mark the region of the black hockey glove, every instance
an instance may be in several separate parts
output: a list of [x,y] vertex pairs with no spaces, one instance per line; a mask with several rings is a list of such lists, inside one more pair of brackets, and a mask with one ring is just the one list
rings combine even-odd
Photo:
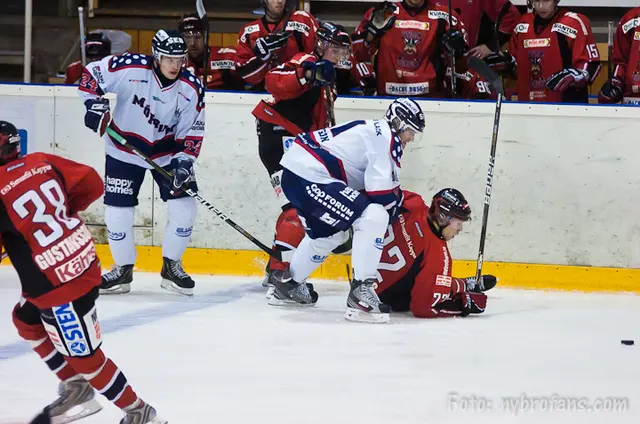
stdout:
[[598,103],[603,103],[608,104],[619,103],[623,99],[624,87],[624,82],[617,78],[612,78],[605,82],[598,94]]
[[549,77],[546,83],[546,88],[551,91],[558,92],[563,92],[572,87],[584,87],[589,82],[590,76],[586,70],[579,70],[572,68],[565,68]]
[[310,71],[310,76],[309,81],[316,85],[324,85],[332,83],[336,78],[336,71],[333,63],[327,60],[320,60],[316,62],[308,61],[303,62],[302,66],[305,71],[305,77],[307,73],[306,71]]
[[441,41],[442,44],[448,52],[450,54],[454,55],[457,59],[462,57],[468,50],[467,42],[465,41],[463,32],[458,30],[450,31],[443,34]]
[[292,32],[287,32],[281,31],[257,39],[253,48],[253,51],[257,58],[264,62],[270,58],[272,53],[273,52],[285,46],[292,34]]
[[477,293],[485,292],[495,287],[497,283],[497,278],[492,275],[481,275],[479,283],[477,282],[475,277],[468,277],[463,279],[465,282],[467,291]]
[[364,29],[375,38],[381,36],[392,27],[396,19],[395,12],[397,8],[396,4],[385,1],[375,7],[370,18],[366,23]]
[[188,159],[176,158],[171,159],[170,167],[173,169],[173,173],[172,190],[178,190],[182,189],[184,185],[194,180],[195,172],[193,166],[193,161]]
[[84,119],[85,126],[102,136],[103,136],[107,126],[110,121],[110,113],[109,100],[104,98],[99,98],[95,99],[90,99],[85,101],[85,105],[87,109]]
[[502,51],[497,53],[491,53],[484,59],[490,69],[497,73],[502,74],[510,74],[515,71],[516,65],[515,58],[506,51]]

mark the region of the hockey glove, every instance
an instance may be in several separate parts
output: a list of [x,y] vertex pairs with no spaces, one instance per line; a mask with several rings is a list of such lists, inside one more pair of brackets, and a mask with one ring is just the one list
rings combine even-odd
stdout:
[[110,115],[109,100],[104,98],[99,98],[95,99],[90,99],[85,101],[85,105],[87,109],[84,119],[85,126],[102,136],[103,136],[107,126],[110,121]]
[[173,173],[172,190],[178,190],[182,189],[184,185],[194,180],[195,172],[193,166],[193,161],[188,159],[178,158],[173,158],[169,166],[173,169]]
[[497,73],[502,74],[509,74],[514,72],[516,65],[515,58],[505,51],[502,51],[498,53],[491,53],[484,59],[490,69]]
[[332,83],[336,78],[336,72],[333,63],[327,60],[321,60],[316,62],[308,61],[303,62],[302,66],[305,71],[305,76],[308,74],[306,71],[310,71],[310,78],[308,78],[310,82],[317,86],[320,85],[324,85]]
[[497,282],[497,278],[492,275],[481,275],[479,283],[475,277],[468,277],[463,279],[466,285],[466,291],[477,293],[485,292],[491,289],[496,286]]
[[624,86],[624,82],[617,78],[612,78],[604,83],[598,95],[598,103],[606,103],[610,104],[615,103],[619,103],[623,98]]
[[395,12],[397,10],[397,6],[393,3],[387,1],[383,1],[374,8],[370,18],[365,25],[364,29],[375,38],[381,36],[392,27],[396,19]]
[[356,79],[360,88],[362,89],[365,95],[374,95],[375,91],[377,87],[376,75],[373,66],[370,62],[359,62],[355,64],[355,66],[357,72]]
[[287,32],[281,31],[257,39],[253,48],[253,51],[257,58],[264,62],[268,60],[273,52],[285,46],[292,34],[292,32]]
[[590,76],[586,70],[579,70],[572,68],[566,68],[551,76],[546,83],[546,88],[551,91],[558,92],[563,92],[572,87],[584,87],[589,82]]
[[450,31],[443,34],[441,41],[442,44],[449,53],[455,56],[455,58],[460,58],[467,52],[468,48],[466,41],[465,41],[463,32],[458,30]]
[[454,303],[459,300],[461,303],[461,316],[464,317],[468,316],[470,314],[476,314],[484,312],[486,305],[487,296],[482,293],[473,293],[465,292],[461,293],[453,298]]

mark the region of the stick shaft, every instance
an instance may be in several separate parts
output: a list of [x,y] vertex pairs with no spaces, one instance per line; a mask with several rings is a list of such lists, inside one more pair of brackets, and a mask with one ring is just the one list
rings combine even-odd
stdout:
[[80,32],[80,37],[81,57],[82,65],[86,67],[86,57],[85,36],[84,15],[84,11],[83,7],[78,7],[79,26]]

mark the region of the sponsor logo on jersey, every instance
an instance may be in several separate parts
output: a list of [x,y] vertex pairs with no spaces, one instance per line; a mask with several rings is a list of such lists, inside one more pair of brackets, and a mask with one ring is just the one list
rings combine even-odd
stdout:
[[106,179],[105,191],[108,193],[127,195],[133,195],[133,181],[131,180],[120,178],[111,177],[107,176]]
[[283,136],[282,139],[283,146],[283,150],[284,152],[288,151],[293,144],[295,139],[295,137],[291,136]]
[[318,255],[313,255],[311,259],[313,263],[322,263],[327,257],[328,256]]
[[394,26],[401,29],[413,29],[427,31],[429,30],[430,26],[429,22],[424,22],[412,20],[396,20]]
[[384,243],[383,238],[376,238],[375,241],[375,247],[380,250],[382,250],[384,246]]
[[398,217],[401,226],[401,230],[409,251],[409,253],[413,259],[416,259],[416,255],[413,244],[412,240],[406,228],[406,221],[403,215],[401,213]]
[[318,140],[321,143],[329,141],[330,137],[331,139],[329,132],[326,130],[328,129],[322,129],[316,132],[316,137]]
[[[153,125],[159,132],[163,132],[166,134],[170,133],[175,132],[176,125],[171,126],[161,123],[150,110],[151,108],[149,103],[147,103],[144,97],[140,98],[134,94],[134,97],[131,103],[138,106],[142,109],[144,117],[148,118],[148,124]],[[158,101],[162,101],[159,98]]]
[[439,286],[451,287],[452,281],[452,277],[444,275],[437,275],[436,280],[436,285]]
[[578,31],[575,29],[569,26],[559,23],[555,23],[552,27],[552,32],[557,32],[567,36],[574,39],[578,36],[577,35]]
[[295,21],[289,21],[286,26],[286,30],[289,31],[295,31],[303,33],[305,35],[309,35],[309,26],[301,22]]
[[318,187],[316,183],[306,187],[307,194],[313,199],[324,206],[327,209],[335,213],[343,218],[350,218],[354,216],[354,211],[348,206],[339,201]]
[[634,40],[640,40],[640,33],[639,31],[635,31],[634,34]]
[[[448,13],[444,11],[434,10],[429,10],[428,13],[428,17],[435,20],[442,19],[448,22],[449,20],[449,15]],[[457,18],[454,16],[452,16],[452,21],[453,25],[457,25]]]
[[44,165],[44,166],[33,168],[26,171],[19,177],[11,181],[3,187],[0,191],[1,195],[5,195],[18,185],[34,176],[42,174],[52,170],[51,165]]
[[53,307],[52,310],[59,327],[62,332],[65,344],[72,356],[85,356],[90,353],[87,341],[85,338],[81,323],[73,307],[70,303],[67,303],[62,305]]
[[245,28],[242,35],[239,39],[243,42],[247,42],[248,36],[253,33],[258,32],[260,31],[259,24],[255,24],[245,27]]
[[190,131],[194,131],[199,132],[204,131],[205,127],[205,123],[204,121],[196,120],[192,126]]
[[99,85],[104,86],[105,82],[101,69],[99,65],[97,65],[93,67],[92,72],[93,76],[97,81]]
[[550,46],[550,38],[539,38],[537,39],[526,39],[523,44],[525,49],[526,48],[537,48]]
[[91,234],[85,225],[82,225],[67,237],[50,248],[41,253],[34,256],[34,260],[41,270],[45,270],[69,258],[84,247],[89,244],[93,245]]
[[96,258],[95,246],[91,242],[81,253],[69,261],[55,268],[55,272],[60,282],[65,283],[71,281],[84,273],[92,265]]
[[628,21],[624,24],[623,23],[622,29],[625,34],[632,29],[637,27],[640,26],[640,18],[636,17]]
[[24,164],[23,161],[22,163],[18,163],[14,165],[10,166],[5,170],[8,172],[9,172],[13,170],[21,167],[25,165]]
[[178,94],[182,97],[188,102],[192,101],[191,100],[190,98],[183,93],[182,92],[178,92]]
[[150,81],[146,80],[134,79],[130,79],[127,81],[135,83],[147,84]]
[[111,240],[116,241],[120,241],[125,239],[126,237],[126,232],[113,232],[109,230],[108,231],[108,238]]
[[354,202],[360,194],[358,191],[348,186],[347,186],[342,190],[339,193],[346,197],[349,201]]
[[529,24],[525,23],[521,23],[515,26],[514,31],[516,33],[524,33],[528,32],[529,28]]
[[232,60],[218,60],[214,61],[210,61],[210,69],[213,70],[235,70],[235,62]]
[[400,83],[387,82],[385,85],[385,89],[388,95],[417,95],[429,93],[429,82],[411,83]]
[[176,230],[176,235],[179,237],[183,237],[183,238],[191,236],[192,232],[192,227],[178,227]]
[[443,260],[443,275],[448,275],[450,272],[449,267],[450,269],[450,260],[448,250],[445,244],[442,246]]
[[164,101],[160,98],[154,95],[153,97],[152,95],[152,99],[157,102],[159,102],[163,104],[164,104],[168,103]]
[[423,234],[419,224],[418,222],[415,222],[415,226],[420,238],[423,238]]

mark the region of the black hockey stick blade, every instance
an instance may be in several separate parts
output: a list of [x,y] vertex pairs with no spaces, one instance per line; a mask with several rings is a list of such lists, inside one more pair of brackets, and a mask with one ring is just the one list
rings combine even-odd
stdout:
[[[261,242],[219,210],[212,204],[205,199],[196,192],[188,188],[183,189],[186,194],[194,198],[219,218],[232,227],[259,248],[266,253],[278,260],[281,260],[281,253],[270,248]],[[152,167],[156,171],[167,180],[172,181],[173,177],[171,173],[158,165],[145,155],[133,145],[114,131],[111,127],[107,127],[106,131],[112,139],[118,142]]]
[[488,65],[482,60],[472,56],[468,56],[467,59],[468,66],[474,70],[480,75],[487,80],[492,87],[500,94],[504,94],[504,90],[502,81],[500,77],[497,73],[490,69]]

